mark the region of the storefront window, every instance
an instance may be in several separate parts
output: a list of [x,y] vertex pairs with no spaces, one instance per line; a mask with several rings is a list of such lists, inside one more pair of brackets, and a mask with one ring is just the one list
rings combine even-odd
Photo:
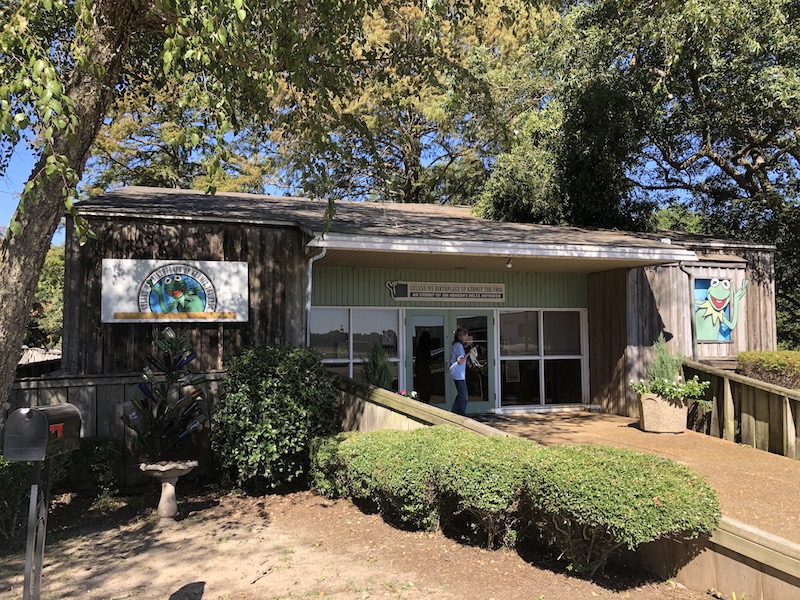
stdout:
[[545,399],[545,404],[559,404],[582,403],[581,376],[581,360],[570,360],[557,359],[544,361],[544,374],[546,394]]
[[507,406],[528,405],[540,405],[540,385],[539,360],[503,360],[501,364],[501,405]]
[[353,323],[353,352],[355,358],[364,358],[368,356],[374,342],[378,342],[390,358],[398,358],[398,315],[396,310],[368,310],[354,309],[352,313]]
[[581,337],[581,312],[573,310],[555,311],[539,310],[502,312],[499,316],[500,330],[501,396],[500,407],[581,403],[583,399],[583,362]]
[[338,308],[316,308],[311,310],[310,323],[310,345],[322,353],[324,363],[334,372],[363,381],[363,361],[369,354],[374,342],[377,341],[385,351],[393,367],[395,375],[394,387],[397,387],[399,366],[398,326],[399,322],[398,311],[393,310],[346,309]]
[[316,309],[311,312],[310,325],[310,340],[311,346],[319,351],[325,359],[349,359],[349,311],[345,309]]
[[500,334],[501,354],[507,356],[538,355],[539,351],[539,311],[525,311],[521,312],[500,313]]
[[545,311],[543,315],[544,343],[545,354],[550,356],[581,355],[580,314],[574,311]]

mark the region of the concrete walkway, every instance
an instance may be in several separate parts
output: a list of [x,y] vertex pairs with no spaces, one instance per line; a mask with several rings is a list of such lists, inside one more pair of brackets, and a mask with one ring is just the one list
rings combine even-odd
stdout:
[[584,412],[567,412],[542,415],[480,415],[477,419],[509,433],[534,440],[545,445],[600,444],[631,449],[663,456],[690,467],[705,477],[718,493],[723,514],[751,526],[795,543],[800,543],[800,460],[794,460],[690,431],[679,434],[660,434],[643,432],[638,427],[638,420],[613,415]]

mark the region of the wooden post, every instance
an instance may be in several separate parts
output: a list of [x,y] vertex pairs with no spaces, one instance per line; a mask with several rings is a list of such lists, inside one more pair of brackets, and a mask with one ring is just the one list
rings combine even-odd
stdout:
[[734,407],[730,379],[724,376],[723,381],[723,439],[730,441],[735,441],[735,435],[736,433]]
[[783,396],[783,441],[783,455],[793,459],[797,459],[796,446],[796,429],[795,418],[792,409],[792,402],[788,396]]

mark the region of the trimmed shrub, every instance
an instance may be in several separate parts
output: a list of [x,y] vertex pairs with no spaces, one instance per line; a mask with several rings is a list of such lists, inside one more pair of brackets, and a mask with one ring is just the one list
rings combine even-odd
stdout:
[[468,525],[475,531],[485,536],[486,546],[491,548],[497,545],[514,546],[520,525],[520,498],[525,476],[534,466],[540,447],[529,440],[511,437],[483,437],[475,435],[450,448],[445,449],[448,460],[442,462],[438,475],[438,486],[443,504],[448,508],[441,513],[446,520],[455,514],[466,516]]
[[487,546],[514,544],[522,532],[536,527],[541,537],[567,559],[572,569],[590,576],[602,568],[612,552],[621,546],[633,550],[640,544],[661,538],[688,540],[713,531],[720,519],[720,509],[714,490],[691,470],[665,458],[602,446],[541,447],[525,439],[484,437],[452,426],[436,426],[410,431],[378,431],[335,436],[316,441],[314,459],[315,487],[327,495],[346,496],[379,510],[386,518],[417,529],[431,529],[454,522],[454,516],[466,517],[468,526],[486,536]]
[[69,488],[74,491],[91,493],[98,496],[105,495],[113,495],[118,492],[122,481],[124,445],[120,439],[101,437],[81,438],[79,449],[67,455],[67,476]]
[[350,495],[355,499],[375,506],[386,519],[403,526],[415,529],[432,530],[438,526],[438,504],[435,486],[433,455],[420,437],[409,431],[388,430],[372,432],[350,438],[342,444],[341,454],[347,466],[347,478]]
[[337,400],[330,373],[323,366],[319,353],[312,349],[261,347],[248,349],[231,361],[227,377],[221,384],[212,419],[212,448],[223,482],[238,487],[260,490],[299,480],[307,475],[311,439],[333,433],[338,429],[336,420]]
[[763,351],[741,352],[737,357],[737,372],[745,376],[790,389],[800,389],[800,351],[777,351],[773,352]]
[[355,434],[346,432],[330,437],[318,437],[313,439],[310,446],[310,458],[309,479],[311,487],[326,498],[341,498],[349,495],[349,489],[347,477],[347,466],[340,450],[342,442]]
[[600,446],[555,446],[546,448],[538,455],[535,467],[528,472],[525,483],[526,499],[537,514],[538,525],[544,538],[566,557],[572,569],[590,576],[603,567],[610,554],[623,545],[632,550],[643,543],[662,538],[681,540],[692,539],[715,529],[721,515],[716,493],[701,477],[686,467],[667,459],[622,449]]

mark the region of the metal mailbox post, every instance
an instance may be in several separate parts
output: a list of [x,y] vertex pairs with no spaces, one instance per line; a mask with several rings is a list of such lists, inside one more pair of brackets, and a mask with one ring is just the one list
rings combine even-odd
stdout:
[[76,450],[80,443],[81,417],[77,408],[69,403],[58,405],[18,409],[7,418],[4,433],[3,456],[5,460],[32,462],[31,488],[29,510],[23,600],[39,600],[42,567],[50,489],[53,466],[52,461],[53,457]]

